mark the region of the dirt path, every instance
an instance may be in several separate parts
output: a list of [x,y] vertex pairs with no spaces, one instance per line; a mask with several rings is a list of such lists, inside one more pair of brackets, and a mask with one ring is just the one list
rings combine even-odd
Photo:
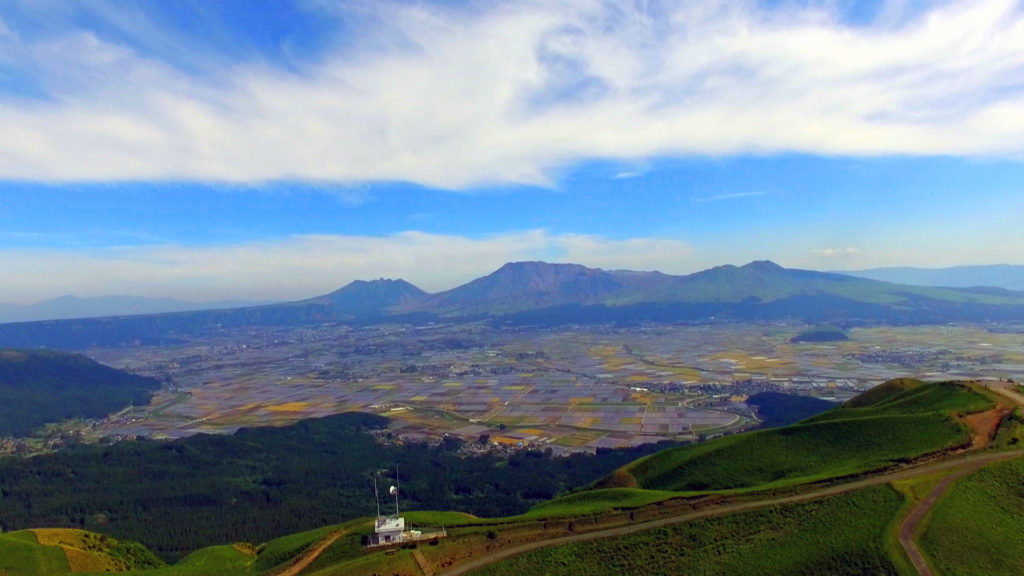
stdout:
[[1024,406],[1024,395],[1016,391],[1015,384],[1004,382],[984,382],[984,387],[1012,401],[1018,405]]
[[273,576],[296,576],[315,561],[326,549],[347,532],[343,530],[339,530],[329,534],[304,552],[293,559],[289,565],[280,572],[275,572]]
[[441,576],[457,576],[524,553],[543,548],[560,545],[628,535],[671,525],[704,518],[731,514],[765,507],[799,503],[840,494],[859,489],[888,483],[945,470],[954,470],[958,473],[966,474],[972,469],[990,463],[1024,456],[1024,448],[1012,451],[997,453],[975,454],[875,476],[844,484],[826,487],[795,495],[729,504],[624,526],[571,535],[513,546],[495,551],[487,556],[470,561],[443,572]]
[[972,435],[971,450],[977,450],[982,449],[987,447],[995,437],[998,428],[1004,417],[1010,413],[1010,409],[1003,407],[964,416],[962,419],[970,428]]
[[942,478],[926,497],[926,498],[917,505],[904,520],[898,532],[898,540],[916,569],[921,576],[933,576],[933,572],[922,555],[915,541],[915,532],[920,523],[934,506],[945,491],[958,479],[978,469],[982,463],[970,463]]

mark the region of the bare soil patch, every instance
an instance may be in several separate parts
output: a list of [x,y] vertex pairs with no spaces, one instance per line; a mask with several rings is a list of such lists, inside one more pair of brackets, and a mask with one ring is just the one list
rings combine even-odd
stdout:
[[969,427],[972,435],[971,449],[982,449],[988,446],[996,434],[1000,423],[1011,411],[1007,408],[998,408],[991,410],[968,415],[962,418]]

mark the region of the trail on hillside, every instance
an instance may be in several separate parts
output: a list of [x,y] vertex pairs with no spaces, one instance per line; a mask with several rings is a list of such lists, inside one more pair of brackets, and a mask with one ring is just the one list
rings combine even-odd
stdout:
[[315,561],[325,550],[348,531],[343,530],[332,532],[301,554],[295,557],[282,571],[273,573],[273,576],[296,576]]
[[954,460],[946,460],[918,467],[883,474],[844,484],[826,487],[799,494],[724,505],[716,508],[709,508],[619,527],[571,535],[513,546],[491,552],[488,556],[467,562],[444,572],[440,576],[458,576],[497,562],[531,551],[552,546],[623,536],[671,525],[709,517],[721,516],[766,507],[798,503],[841,494],[860,489],[929,474],[944,470],[954,470],[953,476],[958,477],[986,464],[1024,456],[1024,448],[1006,452],[968,455]]
[[1007,382],[985,382],[984,387],[1012,401],[1018,405],[1024,406],[1024,395],[1016,391],[1015,384]]
[[982,465],[978,463],[972,463],[954,471],[942,478],[926,497],[906,517],[900,527],[898,534],[899,541],[915,568],[921,576],[933,576],[934,574],[917,545],[915,541],[914,534],[920,523],[927,515],[947,489],[958,479],[978,469]]

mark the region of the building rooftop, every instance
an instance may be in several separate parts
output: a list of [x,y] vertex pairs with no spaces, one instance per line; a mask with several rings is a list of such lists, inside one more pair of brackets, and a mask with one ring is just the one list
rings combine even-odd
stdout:
[[375,532],[381,532],[404,531],[405,525],[403,517],[383,517],[377,519],[375,527]]

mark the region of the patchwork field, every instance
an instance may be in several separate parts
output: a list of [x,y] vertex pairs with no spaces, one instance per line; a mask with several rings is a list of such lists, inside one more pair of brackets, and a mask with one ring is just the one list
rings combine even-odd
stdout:
[[531,328],[497,328],[483,324],[392,326],[238,330],[175,347],[92,350],[90,354],[103,362],[159,378],[168,384],[148,407],[137,407],[83,430],[88,437],[140,435],[171,438],[202,432],[229,432],[243,426],[274,425],[351,410],[384,413],[398,422],[395,433],[412,438],[437,438],[449,433],[470,441],[489,435],[500,444],[549,447],[556,453],[631,445],[668,438],[683,440],[743,430],[757,424],[745,397],[761,391],[778,391],[842,401],[887,379],[911,374],[934,380],[973,377],[1020,377],[1024,372],[1024,342],[1018,335],[969,326],[856,328],[849,330],[850,341],[793,344],[791,338],[809,328],[803,325],[757,324],[753,325]]

